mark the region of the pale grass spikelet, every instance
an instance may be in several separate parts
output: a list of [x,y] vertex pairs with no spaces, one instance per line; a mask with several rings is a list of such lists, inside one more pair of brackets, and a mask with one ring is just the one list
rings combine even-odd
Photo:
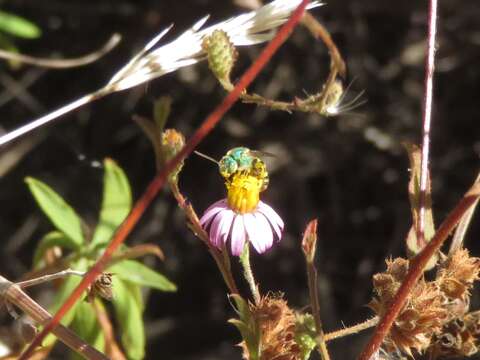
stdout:
[[[275,0],[257,10],[242,14],[200,30],[208,19],[208,15],[196,22],[192,27],[170,42],[164,45],[156,47],[159,41],[168,33],[172,26],[166,28],[145,45],[145,47],[117,72],[113,76],[107,84],[101,88],[77,99],[58,109],[0,136],[0,146],[9,143],[15,139],[49,123],[89,103],[104,97],[112,93],[128,89],[137,86],[184,67],[192,65],[206,58],[206,54],[202,46],[203,40],[217,30],[223,31],[229,38],[233,46],[247,46],[261,43],[270,40],[274,37],[276,29],[287,21],[292,12],[301,4],[301,0]],[[317,1],[312,1],[306,8],[310,9],[323,5]]]
[[[170,30],[171,26],[163,31],[153,39],[125,66],[113,76],[107,86],[114,91],[124,90],[130,88],[186,66],[192,65],[204,59],[206,55],[202,45],[205,38],[209,37],[216,31],[223,31],[228,37],[233,46],[248,46],[271,40],[275,34],[274,30],[287,21],[289,16],[301,2],[300,0],[276,0],[258,9],[229,19],[200,30],[207,20],[208,16],[201,19],[190,28],[174,40],[153,50],[152,49],[166,34]],[[313,1],[306,8],[310,9],[322,5],[317,1]]]

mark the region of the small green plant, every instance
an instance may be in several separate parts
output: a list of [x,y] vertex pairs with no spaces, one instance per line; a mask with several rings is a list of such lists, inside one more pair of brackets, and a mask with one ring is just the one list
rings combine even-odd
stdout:
[[[33,261],[34,273],[39,274],[67,269],[83,272],[87,271],[104,251],[108,243],[118,227],[130,212],[132,203],[130,185],[122,169],[108,158],[104,163],[105,171],[104,175],[103,198],[97,226],[90,230],[73,208],[56,192],[40,180],[28,177],[26,182],[37,203],[56,229],[43,237],[36,248]],[[121,330],[121,340],[128,359],[144,359],[145,339],[143,317],[144,305],[140,288],[144,286],[163,291],[176,291],[176,286],[164,276],[132,258],[148,254],[154,254],[163,259],[163,254],[158,246],[151,244],[145,244],[134,247],[122,246],[108,263],[107,272],[107,279],[111,278],[112,303],[115,316]],[[105,333],[100,326],[98,312],[106,314],[103,302],[98,295],[102,295],[102,283],[99,290],[93,284],[85,301],[77,303],[64,318],[62,324],[69,325],[83,339],[99,350],[108,353]],[[82,279],[77,276],[70,276],[63,281],[56,293],[51,309],[55,313]],[[68,252],[63,256],[52,260],[51,256],[55,249]],[[44,345],[52,345],[55,340],[53,336],[45,341]],[[103,298],[108,298],[109,289],[105,289],[107,293]]]

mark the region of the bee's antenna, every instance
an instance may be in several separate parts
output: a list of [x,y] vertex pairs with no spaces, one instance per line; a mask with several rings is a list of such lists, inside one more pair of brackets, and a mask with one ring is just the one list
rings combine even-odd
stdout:
[[211,161],[217,164],[218,166],[219,162],[213,158],[198,151],[194,151],[195,154],[201,157]]

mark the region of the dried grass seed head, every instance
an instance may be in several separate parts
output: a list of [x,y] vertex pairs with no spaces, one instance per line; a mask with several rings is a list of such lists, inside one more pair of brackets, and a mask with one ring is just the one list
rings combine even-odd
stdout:
[[[258,9],[229,19],[200,30],[209,18],[207,16],[199,20],[188,30],[172,41],[155,49],[152,48],[168,33],[172,26],[164,30],[153,39],[121,69],[113,76],[106,87],[107,91],[119,91],[133,87],[183,67],[192,65],[204,59],[206,54],[202,46],[204,39],[210,36],[216,31],[220,30],[226,34],[233,46],[249,46],[271,40],[275,33],[275,29],[287,21],[292,12],[297,8],[302,0],[275,0]],[[310,9],[323,5],[317,1],[312,1],[306,8]]]

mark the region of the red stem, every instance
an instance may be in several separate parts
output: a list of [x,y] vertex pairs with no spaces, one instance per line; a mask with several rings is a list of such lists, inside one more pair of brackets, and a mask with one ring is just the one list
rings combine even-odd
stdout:
[[301,19],[309,0],[302,0],[287,22],[281,27],[276,35],[264,49],[257,59],[248,69],[240,79],[234,88],[225,98],[219,106],[207,117],[182,150],[170,161],[164,167],[151,182],[142,196],[138,201],[127,218],[122,224],[101,257],[85,276],[81,282],[64,303],[52,319],[36,337],[18,360],[25,360],[29,358],[36,347],[40,345],[45,336],[57,326],[63,317],[76,302],[87,288],[102,271],[117,248],[122,244],[164,184],[169,173],[184,159],[191,153],[194,149],[208,134],[237,100],[245,88],[252,82],[278,49],[285,41]]
[[453,210],[444,221],[431,240],[417,256],[410,261],[409,270],[403,282],[386,313],[380,321],[373,335],[361,354],[358,360],[370,360],[373,355],[380,347],[384,339],[390,330],[393,323],[407,301],[411,291],[414,286],[423,273],[425,267],[433,255],[438,252],[443,243],[462,217],[465,212],[470,208],[479,197],[480,193],[480,186],[477,182],[472,189],[464,196]]

